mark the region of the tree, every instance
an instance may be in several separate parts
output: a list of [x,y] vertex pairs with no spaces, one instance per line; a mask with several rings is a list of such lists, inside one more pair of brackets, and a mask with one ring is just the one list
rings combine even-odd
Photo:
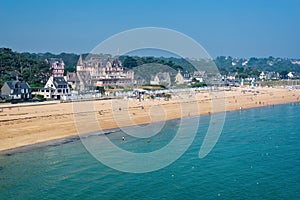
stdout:
[[287,75],[289,72],[285,70],[284,71],[280,71],[279,73],[281,78],[287,78]]
[[198,82],[200,81],[195,78],[193,78],[192,81],[194,83],[200,83]]
[[97,90],[102,94],[106,93],[105,92],[105,88],[102,86],[97,86],[96,89]]
[[65,75],[69,72],[75,72],[75,67],[71,67],[69,66],[65,68],[64,75]]
[[207,85],[208,84],[204,83],[200,82],[202,83],[196,83],[191,85],[191,87],[195,88],[196,87],[206,87]]

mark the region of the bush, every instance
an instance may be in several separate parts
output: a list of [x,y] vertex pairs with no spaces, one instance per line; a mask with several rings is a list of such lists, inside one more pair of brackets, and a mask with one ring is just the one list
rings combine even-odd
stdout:
[[105,90],[104,86],[97,86],[96,89],[97,90],[102,94],[106,93],[105,92]]
[[45,101],[46,100],[43,95],[39,94],[38,94],[33,98],[40,100],[41,101]]
[[0,100],[0,103],[9,103],[11,101],[7,99],[2,99],[4,100]]
[[194,83],[196,84],[192,84],[193,89],[195,87],[206,87],[208,85],[205,83]]

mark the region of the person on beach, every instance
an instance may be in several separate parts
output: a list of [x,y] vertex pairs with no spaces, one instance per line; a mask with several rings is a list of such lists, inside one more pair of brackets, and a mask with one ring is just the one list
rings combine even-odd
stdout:
[[125,137],[123,135],[122,137],[122,141],[124,142],[125,141]]

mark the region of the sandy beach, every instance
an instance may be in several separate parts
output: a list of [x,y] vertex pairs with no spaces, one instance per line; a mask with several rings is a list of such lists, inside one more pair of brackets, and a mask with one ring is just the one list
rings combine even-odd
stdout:
[[147,100],[139,102],[135,99],[104,100],[69,103],[50,102],[30,104],[6,104],[0,105],[0,151],[11,149],[24,146],[72,136],[77,136],[79,131],[80,133],[111,129],[125,126],[129,126],[179,118],[181,117],[229,111],[281,104],[300,101],[300,91],[286,89],[270,88],[232,88],[232,90],[224,92],[208,92],[203,91],[192,95],[188,94],[173,95],[171,99],[167,101],[163,99]]

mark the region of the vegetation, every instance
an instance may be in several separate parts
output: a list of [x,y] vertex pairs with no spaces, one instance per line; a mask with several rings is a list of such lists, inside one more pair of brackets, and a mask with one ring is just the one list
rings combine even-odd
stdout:
[[[127,56],[121,56],[118,58],[122,61],[124,68],[136,70],[134,75],[145,78],[150,80],[157,72],[162,72],[169,71],[172,83],[178,70],[185,72],[192,73],[196,70],[210,72],[217,72],[212,70],[217,70],[223,75],[227,75],[231,72],[236,72],[238,78],[245,78],[251,75],[258,76],[263,71],[270,71],[279,73],[282,78],[286,78],[289,71],[290,72],[300,72],[300,59],[274,58],[275,57],[261,58],[251,58],[249,59],[220,56],[213,60],[206,59],[198,60],[190,60],[182,58],[177,58],[171,57],[167,58],[163,57],[149,57]],[[79,58],[79,55],[71,53],[62,53],[57,55],[50,53],[21,53],[15,52],[8,48],[0,48],[0,88],[5,81],[15,80],[17,79],[27,81],[34,90],[43,86],[51,74],[50,65],[45,62],[45,59],[50,58],[62,58],[65,63],[65,73],[75,71],[75,67]],[[198,81],[193,83],[195,87],[199,85]],[[82,54],[84,59],[88,54]]]
[[46,99],[45,100],[44,95],[37,94],[37,95],[33,98],[38,100],[41,101],[45,101]]
[[[179,64],[174,62],[170,59],[161,57],[160,58],[152,57],[141,57],[133,56],[135,57],[129,56],[120,56],[120,58],[119,58],[122,62],[124,67],[131,69],[135,68],[144,64],[149,64],[151,63],[164,65],[168,66],[173,69],[177,71],[180,69],[180,70],[184,70],[183,69]],[[184,65],[187,66],[187,65],[188,64]]]
[[17,79],[27,81],[31,85],[39,87],[42,86],[50,75],[50,66],[45,61],[40,59],[36,59],[21,53],[14,52],[10,49],[6,48],[0,48],[0,88],[5,81],[15,80]]
[[96,89],[97,90],[102,94],[106,93],[105,92],[105,90],[104,86],[97,86]]
[[194,88],[195,87],[205,87],[208,85],[205,83],[201,83],[203,82],[199,83],[201,82],[197,83],[195,83],[190,86]]
[[279,73],[284,79],[289,72],[300,72],[300,60],[298,59],[276,58],[272,57],[264,58],[257,58],[253,57],[249,59],[241,58],[234,58],[230,57],[220,56],[213,60],[202,59],[198,60],[191,60],[180,58],[167,58],[159,57],[161,58],[153,57],[121,56],[120,58],[123,63],[123,66],[129,69],[132,69],[142,65],[152,63],[164,65],[169,67],[176,71],[180,70],[182,71],[191,73],[196,70],[210,72],[217,72],[212,70],[218,69],[221,75],[228,75],[229,72],[237,72],[237,76],[240,78],[245,78],[251,75],[259,76],[262,71],[270,71]]
[[162,85],[153,85],[149,84],[151,85],[143,85],[138,88],[140,88],[146,90],[162,90],[166,89],[166,86]]
[[193,78],[192,81],[191,87],[195,88],[196,87],[205,87],[208,85],[206,83],[202,82],[201,82],[195,78]]
[[75,67],[80,56],[72,53],[62,53],[55,55],[57,54],[48,53],[50,52],[44,53],[39,53],[37,54],[33,53],[29,53],[25,52],[27,53],[20,53],[23,55],[29,58],[40,60],[45,60],[49,58],[55,58],[60,59],[60,58],[64,61],[66,69],[66,71],[70,70],[71,71],[75,71]]
[[237,72],[239,77],[243,78],[244,77],[250,75],[258,75],[263,71],[277,72],[281,74],[279,75],[285,76],[290,72],[300,72],[300,69],[299,60],[295,59],[279,58],[270,57],[266,58],[257,58],[253,57],[249,59],[240,58],[240,59],[236,58],[222,56],[218,57],[214,60],[214,61],[222,75],[229,73],[227,72]]
[[15,79],[27,81],[34,90],[38,88],[43,87],[47,80],[51,74],[50,65],[45,60],[48,58],[62,58],[65,64],[65,73],[70,72],[74,72],[76,64],[80,56],[75,54],[69,53],[62,53],[57,55],[49,53],[37,53],[39,54],[31,53],[21,53],[15,52],[8,48],[0,48],[0,88],[6,81],[17,80]]

